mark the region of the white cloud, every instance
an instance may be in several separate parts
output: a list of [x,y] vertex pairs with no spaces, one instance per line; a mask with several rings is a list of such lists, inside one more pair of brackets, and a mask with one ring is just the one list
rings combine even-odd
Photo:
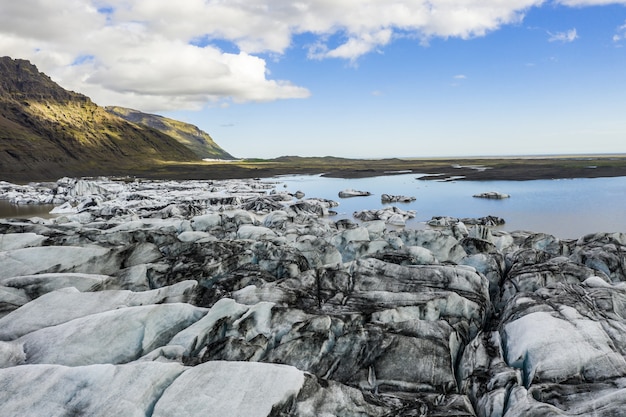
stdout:
[[467,77],[467,76],[463,74],[457,74],[452,77],[454,81],[449,85],[452,87],[457,87],[461,86],[465,79],[466,81]]
[[[199,108],[211,102],[221,106],[232,102],[259,101],[308,97],[310,93],[306,88],[286,81],[271,79],[263,53],[275,58],[288,52],[295,34],[311,34],[314,39],[309,47],[309,58],[338,58],[353,61],[365,54],[382,49],[398,37],[409,37],[425,43],[436,37],[465,39],[482,36],[505,25],[519,23],[530,8],[540,6],[548,0],[231,0],[186,0],[177,2],[169,0],[21,0],[0,2],[0,50],[6,55],[30,60],[64,86],[87,94],[100,104],[120,104],[151,111],[178,108]],[[562,4],[572,6],[626,2],[602,0],[555,0]],[[574,30],[553,35],[555,40],[572,41],[578,36]],[[233,54],[220,49],[224,40],[237,48]]]
[[389,29],[383,29],[375,33],[364,33],[357,37],[352,37],[346,41],[346,42],[334,49],[326,52],[326,57],[350,59],[353,60],[371,51],[377,47],[387,45],[391,39],[392,31]]
[[[200,108],[208,103],[258,101],[308,97],[310,93],[306,88],[294,85],[287,81],[269,79],[265,60],[244,51],[237,53],[226,53],[211,45],[200,47],[191,45],[192,38],[205,32],[199,30],[202,22],[196,17],[207,10],[202,1],[188,0],[173,7],[171,2],[151,1],[95,1],[91,3],[75,0],[60,0],[53,3],[40,0],[23,0],[19,2],[4,2],[0,6],[0,49],[4,55],[31,60],[43,71],[64,87],[88,95],[97,103],[103,105],[115,104],[151,111]],[[184,18],[189,24],[176,23],[176,17]],[[159,19],[154,13],[168,13]],[[106,7],[105,13],[97,11]]]
[[626,39],[626,23],[617,28],[616,32],[613,37],[613,41],[615,42],[619,42],[625,39]]
[[550,36],[548,40],[551,42],[555,42],[556,41],[566,43],[572,42],[577,39],[578,39],[577,31],[574,27],[574,29],[571,29],[566,32],[559,32],[555,33],[547,32]]

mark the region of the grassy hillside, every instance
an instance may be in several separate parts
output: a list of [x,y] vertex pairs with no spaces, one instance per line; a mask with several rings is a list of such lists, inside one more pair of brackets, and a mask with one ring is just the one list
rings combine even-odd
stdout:
[[157,115],[144,113],[136,110],[115,106],[108,106],[105,110],[130,122],[150,127],[170,136],[193,151],[200,159],[219,159],[232,160],[236,159],[214,142],[210,135],[193,125],[176,120]]
[[27,61],[2,57],[0,61],[0,180],[18,178],[22,175],[32,178],[55,178],[65,175],[92,175],[119,174],[130,168],[147,167],[169,161],[189,162],[201,159],[194,152],[168,135],[147,126],[130,123],[98,106],[84,95],[65,90]]

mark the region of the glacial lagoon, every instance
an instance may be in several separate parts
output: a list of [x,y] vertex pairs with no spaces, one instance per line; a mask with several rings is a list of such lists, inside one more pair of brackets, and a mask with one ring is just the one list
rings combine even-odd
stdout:
[[[328,178],[317,175],[304,175],[282,176],[263,180],[276,184],[276,191],[304,192],[307,198],[314,197],[330,199],[340,203],[334,210],[338,213],[333,219],[348,218],[354,220],[352,215],[355,211],[377,209],[389,206],[395,206],[403,210],[416,210],[416,218],[407,221],[406,228],[422,229],[429,227],[424,223],[434,216],[467,217],[475,218],[491,215],[503,218],[506,224],[495,229],[508,231],[522,230],[547,233],[563,239],[574,239],[590,233],[601,232],[626,232],[626,177],[561,179],[524,181],[464,181],[460,180],[438,181],[429,180],[419,174],[412,173],[357,179]],[[13,205],[4,200],[0,200],[0,218],[50,217],[49,212],[54,206],[50,205]],[[413,196],[416,200],[409,203],[382,204],[380,198],[382,194]],[[497,200],[476,198],[472,195],[489,191],[494,191],[511,195],[509,199]],[[346,189],[369,191],[372,195],[365,197],[339,198],[338,192]]]
[[[341,204],[335,209],[339,218],[351,218],[354,211],[379,208],[392,205],[405,210],[416,210],[416,217],[406,222],[408,228],[426,228],[425,222],[434,216],[467,217],[475,218],[491,215],[503,218],[507,223],[499,229],[507,231],[523,230],[548,233],[563,239],[576,238],[594,232],[626,232],[626,177],[565,179],[522,181],[428,181],[417,174],[402,174],[370,178],[354,179],[327,178],[319,176],[283,176],[275,179],[288,191],[302,190],[307,196],[333,199]],[[380,196],[384,193],[417,197],[415,201],[408,203],[381,204]],[[372,196],[362,197],[338,198],[338,192],[348,188],[371,192]],[[472,196],[489,190],[511,195],[508,199],[496,200],[477,198]]]
[[[626,250],[626,233],[598,233],[572,240],[531,232],[495,232],[483,226],[453,225],[436,230],[394,230],[402,221],[371,221],[356,227],[337,218],[351,218],[352,210],[381,212],[380,194],[415,196],[416,200],[397,211],[417,210],[416,229],[433,215],[462,217],[496,215],[511,218],[510,214],[530,208],[548,224],[572,206],[586,208],[591,219],[608,217],[602,208],[621,206],[623,179],[511,183],[431,182],[409,175],[344,181],[317,177],[284,177],[260,180],[208,181],[124,181],[64,178],[47,186],[4,186],[7,196],[21,202],[57,202],[59,216],[51,219],[3,220],[0,224],[0,375],[6,389],[0,390],[0,415],[44,416],[67,413],[89,415],[201,416],[211,409],[218,415],[270,416],[368,415],[373,417],[429,415],[533,417],[599,415],[621,415],[626,406],[626,278],[623,267]],[[511,194],[507,200],[480,200],[471,195],[491,191]],[[296,191],[341,202],[338,207],[323,200],[295,200]],[[340,190],[361,189],[374,195],[339,199]],[[598,227],[581,215],[570,224]],[[327,218],[328,208],[338,208],[338,215]],[[568,228],[567,233],[578,236],[585,231]]]

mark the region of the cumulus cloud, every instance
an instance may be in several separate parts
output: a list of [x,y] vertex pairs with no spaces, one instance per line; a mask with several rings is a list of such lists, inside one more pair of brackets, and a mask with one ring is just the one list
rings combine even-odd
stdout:
[[[100,104],[121,104],[149,111],[196,108],[212,103],[223,105],[233,102],[258,101],[308,97],[310,93],[305,86],[297,86],[288,81],[271,79],[266,63],[267,56],[277,59],[288,52],[295,35],[308,34],[314,39],[308,47],[309,58],[357,60],[360,56],[383,48],[398,37],[409,37],[425,44],[434,37],[467,39],[482,36],[505,25],[521,22],[529,8],[541,6],[546,0],[338,0],[334,1],[322,0],[188,0],[177,2],[165,0],[21,0],[0,3],[0,51],[13,57],[29,59],[65,87],[87,94]],[[602,0],[554,0],[568,6],[610,3]],[[574,30],[553,35],[554,40],[570,41],[578,37]],[[235,49],[226,51],[219,47],[225,41]]]
[[[288,81],[269,79],[265,60],[242,50],[237,53],[227,53],[210,44],[201,47],[193,44],[193,37],[206,33],[201,27],[202,20],[193,21],[206,7],[202,1],[188,0],[172,8],[171,2],[147,1],[100,1],[59,0],[53,3],[42,0],[23,0],[19,2],[4,2],[0,7],[0,48],[6,56],[28,59],[66,88],[84,93],[100,105],[116,104],[148,111],[159,111],[181,109],[200,109],[208,103],[223,104],[233,102],[258,101],[308,97],[310,93],[306,88],[294,85]],[[190,23],[189,27],[171,18],[180,18]],[[157,13],[166,13],[158,18]]]
[[578,38],[577,31],[575,28],[564,32],[559,32],[555,33],[547,32],[550,36],[548,40],[551,42],[555,42],[556,41],[566,43],[572,42]]

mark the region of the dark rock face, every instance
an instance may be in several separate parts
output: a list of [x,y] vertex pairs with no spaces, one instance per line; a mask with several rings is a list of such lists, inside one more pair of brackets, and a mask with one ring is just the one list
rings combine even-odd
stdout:
[[[325,216],[334,203],[273,193],[261,182],[120,183],[103,179],[97,181],[64,179],[39,190],[3,184],[3,189],[30,199],[51,194],[66,212],[55,219],[5,220],[0,222],[0,415],[45,415],[59,409],[58,415],[119,413],[116,397],[133,403],[133,412],[143,415],[206,415],[208,408],[221,415],[272,416],[541,416],[622,415],[626,404],[626,235],[602,233],[565,241],[543,233],[494,231],[484,224],[468,225],[458,219],[434,230],[387,229],[384,220],[335,222]],[[29,400],[28,389],[47,402]],[[59,384],[43,384],[44,374]]]

